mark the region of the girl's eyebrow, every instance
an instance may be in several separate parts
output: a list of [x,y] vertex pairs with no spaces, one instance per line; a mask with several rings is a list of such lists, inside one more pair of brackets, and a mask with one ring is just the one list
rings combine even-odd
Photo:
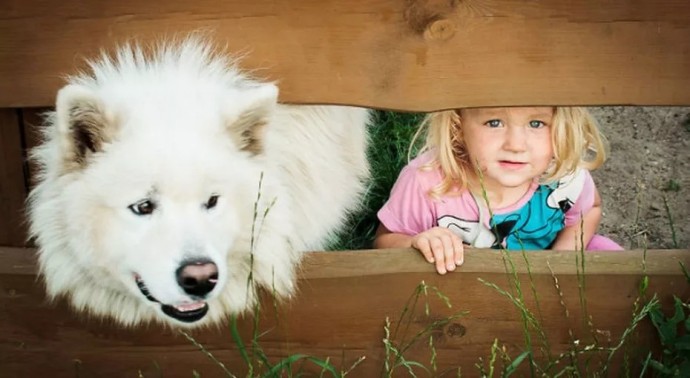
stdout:
[[530,116],[529,118],[537,118],[541,119],[544,118],[552,118],[553,116],[553,114],[545,113],[540,113],[531,115]]
[[484,109],[477,111],[474,115],[474,116],[482,118],[501,118],[506,116],[506,112],[505,110],[495,109],[497,110],[489,109]]

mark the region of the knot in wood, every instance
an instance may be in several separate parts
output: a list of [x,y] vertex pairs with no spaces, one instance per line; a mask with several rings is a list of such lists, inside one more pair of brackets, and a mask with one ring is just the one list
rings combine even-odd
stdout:
[[415,33],[428,39],[445,40],[453,36],[456,29],[455,24],[449,20],[457,11],[459,0],[442,1],[436,0],[407,0],[407,4],[403,16],[409,28]]
[[435,40],[444,41],[449,39],[453,37],[455,33],[456,29],[455,23],[447,19],[441,19],[433,22],[429,24],[424,32],[424,38],[428,40]]
[[466,327],[460,324],[456,323],[452,323],[447,327],[446,334],[450,337],[461,337],[465,335],[466,333]]

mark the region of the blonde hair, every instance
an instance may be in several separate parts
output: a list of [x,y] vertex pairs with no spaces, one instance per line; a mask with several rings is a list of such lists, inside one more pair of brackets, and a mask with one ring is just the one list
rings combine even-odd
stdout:
[[[595,169],[603,164],[607,155],[607,141],[600,131],[596,121],[585,107],[555,107],[550,129],[554,157],[553,163],[539,180],[544,183],[554,182],[580,168]],[[432,113],[426,116],[414,136],[408,152],[408,160],[411,156],[412,147],[420,136],[426,132],[425,143],[418,154],[433,150],[437,151],[433,161],[421,168],[426,169],[440,168],[443,174],[442,182],[431,190],[430,195],[437,198],[448,193],[452,190],[463,190],[467,187],[468,173],[475,169],[474,164],[470,161],[460,129],[462,120],[459,109]]]

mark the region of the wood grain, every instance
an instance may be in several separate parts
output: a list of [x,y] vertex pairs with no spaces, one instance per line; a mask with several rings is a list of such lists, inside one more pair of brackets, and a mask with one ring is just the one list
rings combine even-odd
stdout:
[[117,44],[133,40],[148,42],[178,36],[188,31],[204,30],[217,42],[244,56],[242,64],[264,78],[280,81],[281,101],[299,103],[335,103],[418,111],[470,106],[560,104],[568,105],[619,104],[656,105],[690,105],[690,3],[684,0],[602,1],[549,0],[516,4],[510,0],[475,0],[453,1],[429,0],[332,0],[218,1],[202,0],[193,2],[156,0],[143,3],[134,0],[85,2],[76,0],[60,1],[35,0],[3,2],[0,22],[0,107],[50,106],[57,90],[63,83],[63,76],[85,68],[84,58],[94,58],[101,49],[111,49]]
[[[303,353],[324,359],[328,356],[334,366],[347,368],[363,355],[367,358],[353,371],[352,376],[372,376],[380,374],[385,357],[383,344],[385,319],[389,318],[394,327],[413,293],[422,281],[437,288],[448,297],[454,307],[446,308],[430,289],[428,298],[422,297],[409,322],[410,332],[414,333],[456,313],[467,312],[457,319],[431,328],[437,355],[437,373],[460,366],[464,375],[472,375],[481,356],[486,361],[496,337],[513,357],[525,348],[521,315],[507,298],[485,284],[480,279],[511,292],[514,282],[506,272],[502,254],[490,251],[472,250],[461,271],[444,276],[435,275],[432,267],[411,250],[345,251],[308,253],[301,276],[298,294],[290,302],[279,304],[276,312],[270,299],[265,299],[260,318],[260,344],[272,363],[292,354]],[[142,329],[121,329],[104,321],[75,314],[62,300],[55,304],[46,304],[42,284],[36,281],[34,258],[30,250],[0,248],[0,261],[8,262],[0,270],[0,369],[9,376],[74,376],[77,370],[81,376],[117,377],[137,375],[140,370],[145,376],[189,376],[194,369],[203,376],[220,376],[222,371],[189,341],[174,331],[153,326]],[[553,354],[567,351],[577,339],[583,347],[597,338],[600,346],[614,346],[630,323],[642,273],[642,253],[638,251],[586,254],[585,291],[586,313],[580,305],[580,287],[574,254],[548,252],[528,253],[533,278],[529,280],[520,254],[511,254],[511,260],[518,265],[517,277],[523,289],[525,305],[538,317]],[[674,295],[684,298],[690,297],[690,288],[678,264],[690,264],[688,251],[647,251],[646,270],[649,280],[648,299],[655,292],[666,306]],[[229,332],[224,327],[219,330],[196,331],[190,334],[239,377],[247,370]],[[654,329],[644,321],[629,340],[630,361],[639,361],[654,340]],[[406,358],[431,366],[428,336],[406,351]],[[250,339],[252,318],[247,315],[238,321],[245,343]],[[610,368],[616,373],[622,360],[622,353],[616,355]],[[605,354],[594,354],[592,368],[605,361]],[[539,296],[539,313],[530,288],[532,283]],[[305,363],[306,370],[317,374],[320,368]],[[542,346],[538,333],[532,333],[533,344]],[[430,306],[429,316],[425,316],[423,304],[427,299]],[[582,321],[591,315],[593,331]],[[558,281],[562,297],[554,287],[554,274]],[[561,302],[568,308],[567,317]]]

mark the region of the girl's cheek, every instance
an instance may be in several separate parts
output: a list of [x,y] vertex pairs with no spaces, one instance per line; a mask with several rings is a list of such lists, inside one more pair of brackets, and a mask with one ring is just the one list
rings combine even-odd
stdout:
[[475,165],[481,172],[485,172],[487,169],[486,159],[475,159],[474,161]]

